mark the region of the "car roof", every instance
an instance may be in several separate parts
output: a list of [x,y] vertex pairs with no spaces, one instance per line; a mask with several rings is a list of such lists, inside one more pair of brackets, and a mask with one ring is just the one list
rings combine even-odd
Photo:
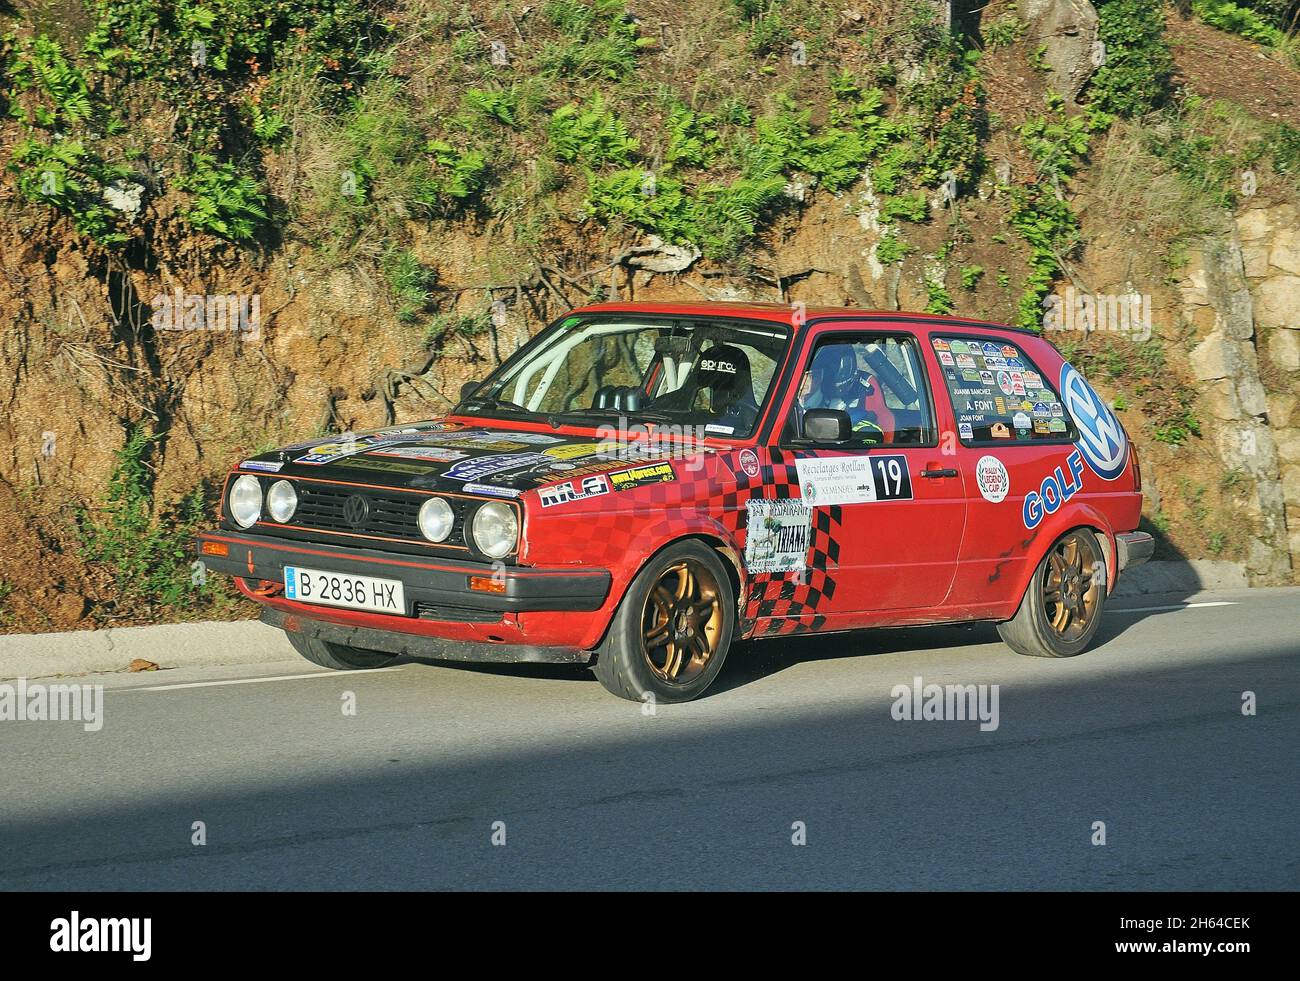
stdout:
[[1036,332],[1004,324],[959,317],[904,311],[887,311],[850,307],[804,306],[802,322],[794,318],[795,305],[769,302],[731,301],[690,301],[686,302],[611,302],[587,305],[574,310],[572,314],[613,313],[632,313],[690,317],[720,316],[760,320],[788,325],[799,329],[819,321],[839,319],[866,319],[1012,332],[1037,336]]

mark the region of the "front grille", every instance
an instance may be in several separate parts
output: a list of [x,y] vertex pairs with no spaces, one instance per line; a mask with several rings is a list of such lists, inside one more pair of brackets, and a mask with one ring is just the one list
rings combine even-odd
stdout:
[[[296,525],[324,530],[374,535],[423,541],[417,522],[417,515],[424,498],[416,495],[390,494],[373,490],[342,490],[312,486],[299,482],[297,486],[299,501],[293,520]],[[364,499],[367,505],[368,514],[360,523],[354,524],[345,515],[347,503],[354,495]]]
[[503,619],[503,615],[500,611],[478,610],[416,602],[414,606],[416,616],[422,619],[452,622],[483,623],[500,623]]

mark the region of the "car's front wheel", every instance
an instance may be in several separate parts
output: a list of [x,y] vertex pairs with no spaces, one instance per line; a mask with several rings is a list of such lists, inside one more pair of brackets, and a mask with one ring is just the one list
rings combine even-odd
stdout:
[[356,670],[382,667],[395,660],[395,655],[358,648],[326,641],[317,638],[307,637],[295,632],[285,631],[286,636],[293,647],[306,659],[320,666],[335,670]]
[[1011,620],[998,624],[999,634],[1008,646],[1022,655],[1059,658],[1078,655],[1088,647],[1098,628],[1106,596],[1106,563],[1096,536],[1091,530],[1079,528],[1068,533],[1051,546],[1032,577],[1016,614]]
[[689,701],[703,693],[718,675],[730,645],[735,619],[735,595],[730,575],[716,552],[700,541],[682,541],[669,546],[653,558],[631,583],[614,617],[593,669],[598,679],[610,693],[632,700],[668,703]]

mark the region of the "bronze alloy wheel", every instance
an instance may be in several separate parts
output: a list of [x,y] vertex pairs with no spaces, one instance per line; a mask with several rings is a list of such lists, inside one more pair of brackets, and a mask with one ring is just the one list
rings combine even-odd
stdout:
[[723,626],[723,613],[718,582],[711,570],[694,558],[685,558],[665,569],[647,597],[642,618],[642,650],[646,663],[657,678],[670,685],[687,685],[703,672],[717,652]]
[[1043,571],[1041,585],[1045,610],[1050,627],[1059,638],[1068,642],[1075,641],[1087,633],[1099,608],[1102,588],[1095,551],[1080,541],[1081,531],[1074,531],[1060,540],[1049,555]]

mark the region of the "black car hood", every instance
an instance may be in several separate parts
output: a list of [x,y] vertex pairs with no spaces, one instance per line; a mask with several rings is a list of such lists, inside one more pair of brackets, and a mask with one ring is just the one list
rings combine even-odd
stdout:
[[517,496],[527,490],[561,481],[662,460],[665,454],[647,455],[636,445],[587,437],[434,421],[353,434],[353,438],[326,437],[277,449],[243,461],[240,470],[284,476],[356,481],[400,488]]

